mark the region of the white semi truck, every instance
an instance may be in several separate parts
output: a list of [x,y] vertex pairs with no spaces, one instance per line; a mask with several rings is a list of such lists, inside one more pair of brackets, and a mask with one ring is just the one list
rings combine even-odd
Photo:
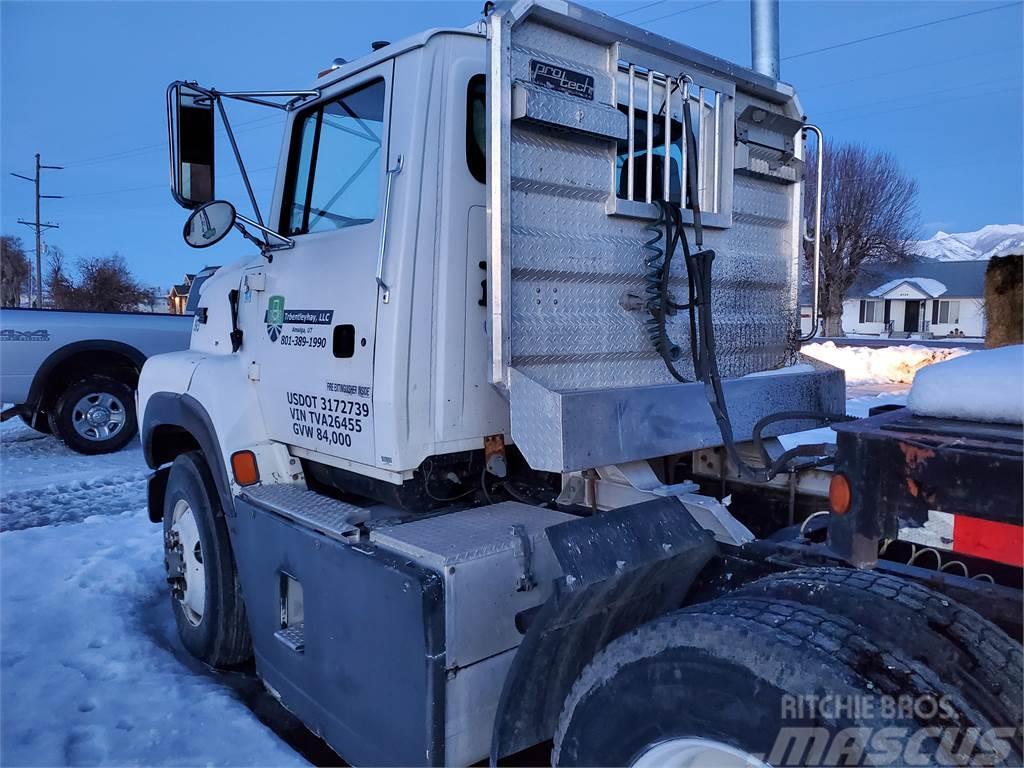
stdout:
[[[865,765],[968,758],[1010,764],[1020,758],[1020,646],[993,623],[938,592],[884,570],[858,571],[846,563],[873,564],[859,533],[847,558],[829,550],[819,518],[798,529],[729,509],[721,487],[790,491],[824,510],[821,469],[832,457],[823,445],[782,452],[771,434],[843,418],[843,373],[799,358],[797,287],[804,242],[804,197],[820,193],[820,170],[804,168],[806,120],[790,85],[561,0],[523,0],[493,7],[467,28],[431,30],[326,69],[310,88],[291,92],[227,92],[180,80],[167,89],[172,187],[175,200],[192,211],[183,235],[196,248],[211,245],[236,228],[260,253],[219,270],[202,288],[190,350],[150,358],[139,382],[139,401],[153,521],[162,521],[171,603],[183,645],[210,666],[233,666],[252,658],[266,688],[352,765],[463,765],[504,758],[552,739],[555,765],[784,765],[814,762],[807,750],[846,749]],[[272,203],[245,216],[215,197],[214,125],[220,117],[245,180],[225,105],[235,99],[282,110],[288,119]],[[815,707],[825,693],[863,706]]]

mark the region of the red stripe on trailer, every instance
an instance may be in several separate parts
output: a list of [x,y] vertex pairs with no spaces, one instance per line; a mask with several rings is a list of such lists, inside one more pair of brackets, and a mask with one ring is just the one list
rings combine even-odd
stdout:
[[988,521],[961,515],[954,515],[953,549],[957,552],[1020,567],[1024,566],[1024,528],[1012,524]]

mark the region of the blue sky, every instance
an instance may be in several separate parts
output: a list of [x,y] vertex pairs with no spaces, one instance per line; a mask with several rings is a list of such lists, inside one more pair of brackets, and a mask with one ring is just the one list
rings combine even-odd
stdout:
[[[168,194],[164,90],[168,82],[181,77],[228,90],[303,88],[335,57],[358,58],[373,40],[395,40],[430,26],[465,25],[477,18],[482,2],[281,2],[60,2],[3,0],[0,4],[0,221],[3,234],[18,234],[32,248],[32,231],[15,220],[32,216],[32,185],[9,176],[10,171],[31,175],[34,152],[41,152],[45,163],[67,166],[44,176],[44,193],[67,195],[65,199],[44,201],[43,219],[61,223],[45,237],[73,258],[120,252],[144,281],[165,287],[206,263],[230,261],[248,246],[233,237],[209,251],[190,250],[180,239],[185,214]],[[1024,204],[1024,107],[1022,94],[1024,3],[997,9],[1006,2],[781,0],[782,79],[796,85],[806,112],[832,139],[862,143],[894,154],[920,185],[921,235],[972,230],[991,223],[1021,223]],[[746,0],[591,2],[591,6],[722,57],[749,64],[749,7]],[[270,195],[281,139],[280,118],[260,108],[228,106],[262,205]],[[241,204],[245,195],[225,153],[220,151],[218,194]],[[819,53],[806,52],[906,27],[987,9],[995,10]]]

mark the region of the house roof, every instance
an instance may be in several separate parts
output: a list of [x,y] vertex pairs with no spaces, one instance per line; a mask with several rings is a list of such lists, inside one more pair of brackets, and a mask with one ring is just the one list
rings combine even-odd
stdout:
[[[988,260],[950,261],[940,261],[928,259],[920,259],[893,264],[874,264],[862,267],[860,273],[846,295],[847,300],[874,297],[880,297],[904,283],[909,283],[928,297],[959,298],[981,298],[984,293],[984,278]],[[811,292],[809,286],[801,285],[800,300],[802,305],[810,304]]]

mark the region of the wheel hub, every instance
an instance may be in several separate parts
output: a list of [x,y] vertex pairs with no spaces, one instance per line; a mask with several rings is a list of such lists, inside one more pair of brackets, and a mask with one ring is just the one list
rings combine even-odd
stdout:
[[657,743],[647,748],[632,764],[632,768],[770,768],[762,760],[742,750],[722,742],[701,738],[676,738]]
[[77,434],[88,440],[96,442],[110,439],[122,429],[126,419],[126,410],[121,400],[112,394],[104,392],[89,393],[79,399],[72,410],[72,423]]
[[173,509],[171,530],[165,538],[165,566],[172,595],[179,603],[185,617],[194,627],[202,622],[205,611],[206,585],[203,550],[194,513],[187,500],[179,499]]
[[110,421],[110,411],[100,406],[94,406],[88,410],[86,417],[90,424],[94,426],[102,426],[106,424]]

